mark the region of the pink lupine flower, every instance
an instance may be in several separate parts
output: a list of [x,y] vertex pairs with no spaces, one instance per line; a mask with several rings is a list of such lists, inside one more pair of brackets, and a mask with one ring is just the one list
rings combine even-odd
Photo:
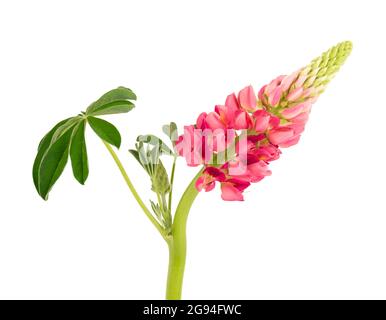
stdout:
[[[247,147],[246,146],[246,151],[247,155],[252,155],[256,156],[260,160],[262,160],[268,163],[268,162],[276,160],[280,157],[281,152],[277,145],[270,143],[265,134],[262,133],[257,135],[249,135],[245,138]],[[239,154],[241,153],[239,146],[240,143],[243,143],[243,138],[240,138],[236,145],[236,153]],[[251,157],[249,161],[252,161]]]
[[229,95],[228,96],[226,100],[225,104],[229,109],[231,112],[235,112],[240,109],[250,113],[256,111],[258,107],[257,106],[257,99],[254,90],[252,86],[247,86],[239,92],[238,97],[233,93]]
[[226,163],[223,167],[225,169],[229,176],[237,178],[244,181],[251,182],[256,182],[262,180],[266,176],[272,175],[269,169],[266,161],[260,160],[258,156],[252,153],[246,155],[246,159],[242,159],[238,158],[238,157]]
[[196,183],[196,187],[198,191],[204,190],[207,192],[213,190],[215,186],[215,182],[219,182],[221,185],[222,195],[222,199],[230,201],[239,200],[239,201],[243,200],[242,192],[250,185],[250,183],[241,179],[233,178],[227,178],[223,170],[218,168],[208,166],[203,172],[201,177],[197,179]]
[[232,110],[228,107],[224,105],[216,105],[215,107],[215,111],[218,115],[220,120],[224,126],[229,128],[233,127],[234,120],[235,116],[235,112],[238,110]]
[[233,129],[237,130],[248,129],[253,125],[252,120],[250,115],[245,111],[241,109],[235,109],[231,107],[219,105],[216,104],[215,111],[210,113],[206,115],[202,114],[200,116],[200,123],[205,123],[205,127],[213,130],[220,129],[226,130],[227,129]]
[[279,159],[281,152],[277,145],[272,144],[266,140],[262,143],[257,144],[259,145],[253,147],[248,150],[248,153],[251,154],[255,155],[259,160],[262,160],[268,163],[275,160]]
[[[241,90],[237,96],[233,93],[228,95],[224,105],[217,105],[213,111],[208,113],[202,113],[198,118],[195,126],[188,126],[183,135],[179,137],[176,146],[178,153],[184,156],[189,165],[195,165],[202,164],[206,167],[196,184],[197,190],[211,191],[217,182],[221,184],[222,198],[228,201],[243,200],[243,191],[252,183],[257,182],[272,173],[268,167],[270,162],[278,159],[281,153],[280,149],[295,145],[303,132],[313,104],[351,51],[351,43],[345,42],[339,44],[312,61],[309,65],[288,75],[280,75],[258,91],[258,100],[251,85]],[[208,162],[208,155],[211,151],[215,156],[224,151],[228,151],[230,146],[235,147],[223,164],[213,164]],[[196,129],[214,131],[210,134],[195,133]],[[244,134],[239,135],[238,130],[244,130]]]
[[226,179],[225,173],[221,170],[215,167],[207,167],[203,172],[202,176],[196,181],[196,189],[200,191],[204,189],[207,192],[211,190],[215,187],[215,182],[224,182]]

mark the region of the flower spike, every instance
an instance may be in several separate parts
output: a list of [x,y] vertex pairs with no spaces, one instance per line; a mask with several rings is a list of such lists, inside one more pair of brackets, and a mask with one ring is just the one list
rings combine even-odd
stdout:
[[[257,182],[272,173],[268,168],[269,162],[278,159],[281,153],[280,148],[285,148],[297,144],[308,120],[312,106],[349,55],[352,49],[352,42],[346,41],[338,44],[311,61],[308,65],[288,75],[281,75],[260,89],[257,98],[252,86],[247,86],[237,94],[229,94],[224,105],[217,105],[214,111],[200,114],[196,126],[185,126],[185,133],[179,137],[176,147],[180,155],[185,157],[189,165],[193,166],[202,165],[206,167],[196,185],[197,189],[209,191],[213,189],[216,182],[221,183],[222,195],[223,200],[243,200],[242,192],[248,187],[250,183]],[[211,161],[218,158],[219,152],[231,146],[235,146],[235,151],[221,164]],[[242,138],[239,130],[246,131],[246,139]],[[208,157],[208,153],[203,151],[209,149],[212,153],[212,157]],[[219,144],[222,140],[226,141],[221,149]],[[202,129],[206,131],[203,135]]]

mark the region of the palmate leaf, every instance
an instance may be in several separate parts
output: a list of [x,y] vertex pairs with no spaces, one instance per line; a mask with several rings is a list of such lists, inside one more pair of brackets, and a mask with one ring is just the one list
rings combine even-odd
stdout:
[[119,131],[110,123],[106,121],[95,117],[95,115],[101,115],[128,112],[135,106],[130,100],[136,100],[136,95],[128,88],[120,87],[108,92],[88,107],[87,112],[83,112],[77,116],[66,119],[60,122],[51,129],[43,138],[39,143],[38,150],[33,166],[33,179],[35,187],[39,194],[43,199],[47,200],[49,192],[62,173],[68,161],[70,155],[73,174],[76,180],[82,184],[86,182],[89,172],[87,151],[85,137],[85,128],[87,123],[89,123],[94,132],[102,139],[106,142],[119,148],[121,143],[121,137]]
[[72,164],[73,174],[77,181],[83,185],[87,179],[89,171],[88,166],[88,160],[86,144],[85,137],[85,127],[86,121],[84,120],[78,124],[76,128],[74,128],[73,135],[71,140],[70,153],[71,162]]
[[89,106],[86,111],[86,115],[96,116],[97,115],[104,115],[113,114],[124,113],[128,112],[133,109],[135,105],[129,100],[136,100],[137,98],[133,91],[127,88],[123,87],[119,87],[108,92],[101,97],[96,101]]
[[97,118],[90,116],[87,119],[90,126],[99,137],[110,144],[115,146],[119,149],[121,142],[121,137],[119,132],[114,125],[102,119]]

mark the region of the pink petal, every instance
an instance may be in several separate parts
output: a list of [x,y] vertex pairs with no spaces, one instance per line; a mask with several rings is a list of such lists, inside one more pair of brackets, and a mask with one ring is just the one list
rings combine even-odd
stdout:
[[234,124],[234,128],[237,130],[248,129],[251,127],[252,123],[252,122],[247,112],[243,111],[239,111],[236,115],[235,117]]
[[225,181],[226,178],[224,172],[219,169],[215,167],[207,167],[204,171],[203,173],[211,176],[215,179],[214,180],[221,182]]
[[259,90],[258,95],[259,99],[264,102],[265,101],[265,97],[264,96],[265,90],[267,86],[268,85],[265,85]]
[[299,74],[300,70],[298,70],[292,73],[292,74],[287,76],[282,80],[281,85],[280,85],[283,91],[283,92],[288,90],[292,84]]
[[235,113],[240,109],[234,109],[233,107],[218,105],[216,105],[215,108],[215,112],[219,114],[220,116],[220,120],[227,126],[232,127],[235,115]]
[[215,112],[219,115],[222,122],[226,123],[228,119],[227,118],[227,107],[225,106],[220,105],[216,105],[215,108]]
[[234,187],[240,191],[241,192],[243,192],[246,188],[250,186],[250,183],[247,181],[241,179],[235,178],[230,178],[232,179],[228,179],[227,182],[232,183]]
[[307,78],[307,75],[305,74],[306,75],[302,74],[304,75],[299,75],[299,77],[296,81],[294,85],[295,87],[296,88],[301,87]]
[[230,108],[234,110],[240,109],[239,108],[239,104],[236,96],[233,92],[232,94],[228,95],[225,102],[225,105]]
[[226,182],[221,184],[221,192],[222,190],[221,198],[226,201],[243,201],[244,199],[242,193],[235,187],[234,187],[232,183],[228,183]]
[[271,116],[269,122],[269,127],[271,128],[275,128],[279,126],[280,124],[280,118],[279,118],[275,116]]
[[248,135],[247,139],[248,139],[249,142],[256,143],[260,141],[265,139],[265,134],[261,133],[262,134],[252,135]]
[[289,140],[294,136],[294,132],[292,128],[286,127],[279,127],[275,129],[273,129],[268,133],[268,137],[271,143],[272,143],[276,145],[280,145],[285,142]]
[[282,93],[282,88],[279,86],[278,86],[269,94],[268,101],[269,105],[273,106],[273,107],[277,106],[280,101]]
[[253,114],[253,118],[255,119],[255,130],[258,132],[263,132],[268,129],[269,123],[269,119],[270,121],[271,117],[267,111],[263,110],[258,110]]
[[280,152],[279,148],[271,144],[258,148],[255,152],[255,153],[259,160],[267,161],[271,161],[276,160],[280,157],[281,150]]
[[305,128],[305,123],[293,123],[287,126],[290,127],[293,131],[295,136],[296,135],[297,135],[303,132]]
[[200,176],[197,180],[195,184],[196,189],[200,192],[204,187],[204,182],[205,180],[203,176]]
[[208,192],[214,189],[215,187],[215,182],[212,182],[208,183],[205,189],[205,192]]
[[315,88],[311,87],[312,88],[309,88],[303,91],[302,97],[303,99],[309,97],[311,95],[315,94],[316,92]]
[[307,103],[301,103],[299,104],[294,106],[286,109],[283,111],[282,112],[282,116],[283,116],[288,119],[291,119],[295,117],[304,112],[304,110],[307,105]]
[[308,112],[304,112],[295,117],[291,119],[291,122],[294,123],[304,123],[304,125],[307,121],[309,117],[309,113]]
[[252,175],[257,177],[262,176],[262,177],[271,175],[272,173],[269,169],[268,165],[263,161],[259,160],[261,161],[254,163],[250,165],[248,165],[248,170]]
[[281,82],[285,77],[285,75],[281,75],[273,80],[266,86],[265,93],[268,95],[270,95],[273,90],[275,90],[281,83]]
[[297,144],[300,138],[300,135],[298,135],[289,140],[284,143],[283,143],[279,146],[285,148],[288,147],[292,146],[296,144]]
[[292,91],[287,95],[286,99],[291,102],[294,101],[295,101],[302,96],[303,90],[303,89],[304,88],[301,87],[297,88]]
[[220,117],[217,113],[213,112],[212,112],[208,114],[205,120],[208,127],[213,130],[218,129],[225,129],[225,127],[223,123],[221,121]]
[[208,115],[204,112],[202,113],[201,113],[197,119],[196,124],[197,128],[202,129],[202,130],[206,128],[206,124],[205,120],[207,116]]
[[239,94],[238,99],[241,107],[245,110],[249,112],[254,112],[257,108],[257,100],[252,86],[247,86],[239,92]]

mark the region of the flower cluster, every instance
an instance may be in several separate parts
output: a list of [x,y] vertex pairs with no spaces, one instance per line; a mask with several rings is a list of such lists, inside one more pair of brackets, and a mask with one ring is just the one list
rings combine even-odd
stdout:
[[217,105],[213,112],[200,114],[195,125],[185,126],[183,135],[179,137],[176,143],[176,151],[186,159],[188,165],[192,166],[205,165],[203,172],[196,182],[197,190],[211,191],[217,182],[221,184],[222,200],[243,200],[243,192],[251,183],[260,181],[271,173],[267,165],[272,161],[278,159],[281,153],[280,148],[290,147],[298,142],[307,122],[312,105],[341,66],[351,51],[352,46],[350,42],[342,42],[315,59],[307,66],[289,75],[280,76],[261,88],[257,97],[251,85],[243,89],[237,95],[231,94],[227,97],[224,105]]

